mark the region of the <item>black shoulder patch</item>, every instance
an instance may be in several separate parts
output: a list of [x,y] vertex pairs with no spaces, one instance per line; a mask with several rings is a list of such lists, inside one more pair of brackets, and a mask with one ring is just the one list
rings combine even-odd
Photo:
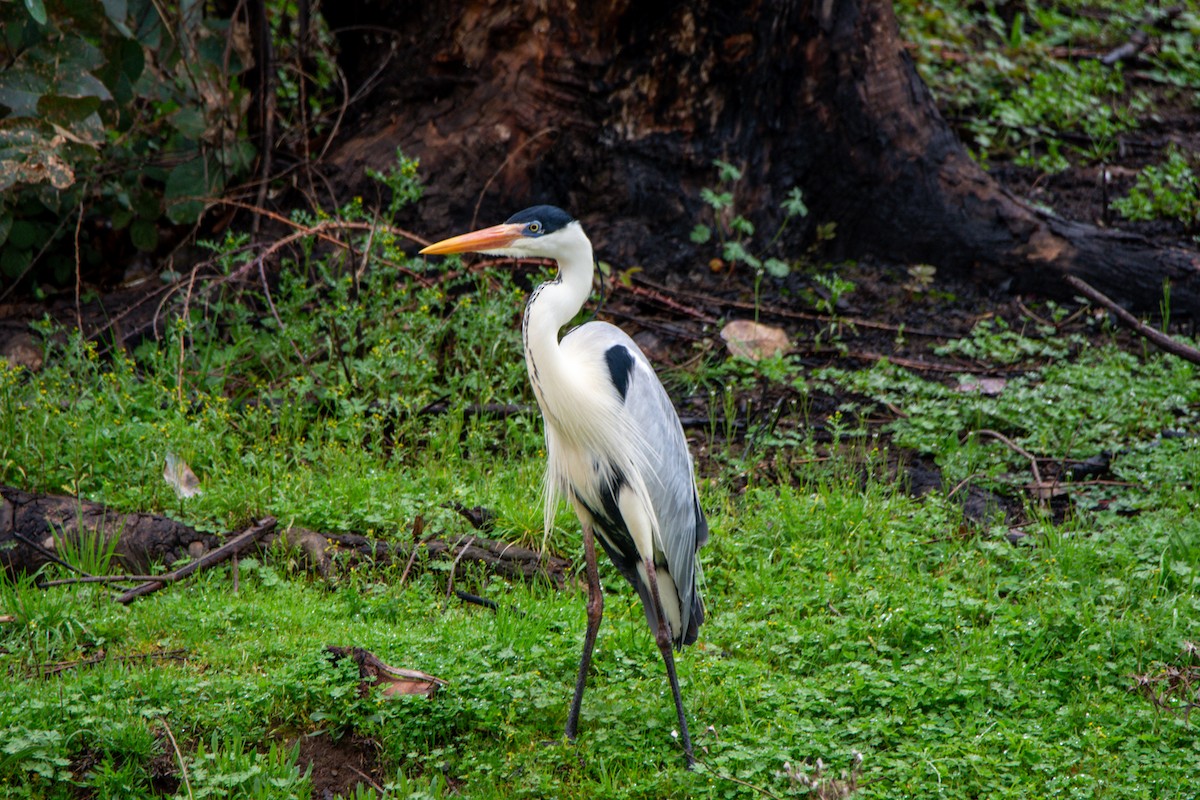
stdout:
[[604,359],[608,364],[608,374],[621,397],[621,403],[625,402],[625,393],[629,391],[629,377],[633,370],[633,355],[625,345],[615,344],[604,352]]

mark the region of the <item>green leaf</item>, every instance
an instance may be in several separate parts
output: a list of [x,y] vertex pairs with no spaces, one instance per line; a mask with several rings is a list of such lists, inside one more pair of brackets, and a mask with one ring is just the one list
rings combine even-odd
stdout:
[[162,214],[162,207],[160,199],[156,193],[147,189],[143,186],[135,186],[130,196],[130,208],[140,216],[147,219],[155,219]]
[[73,97],[47,94],[38,99],[37,104],[38,113],[42,118],[65,125],[83,120],[100,110],[101,99],[95,96]]
[[25,0],[25,5],[30,15],[38,24],[43,26],[47,24],[47,12],[43,0]]
[[49,81],[31,71],[10,69],[0,72],[0,102],[10,109],[10,115],[14,117],[37,117],[37,101],[49,88]]
[[743,236],[752,236],[755,230],[753,225],[749,220],[739,214],[730,221],[730,229],[735,232]]
[[763,265],[767,272],[773,277],[781,279],[786,277],[789,273],[791,268],[787,262],[774,258],[767,258]]
[[807,216],[808,212],[807,205],[803,202],[801,189],[797,187],[793,187],[781,205],[788,217],[800,216],[802,217]]
[[20,249],[31,249],[37,241],[42,231],[40,227],[30,222],[23,220],[17,220],[11,226],[9,233],[9,244]]
[[0,249],[0,274],[14,278],[24,273],[32,260],[32,250],[20,249],[13,246],[6,246]]
[[208,127],[202,110],[195,106],[186,106],[179,109],[168,118],[170,125],[185,137],[194,140],[200,139]]
[[736,241],[730,241],[725,243],[723,250],[723,257],[728,261],[735,262],[740,261],[756,269],[762,266],[761,260],[749,253],[741,243]]
[[728,162],[718,159],[714,159],[713,164],[718,168],[720,181],[725,182],[734,182],[739,181],[742,177],[742,173],[740,169]]
[[690,236],[691,241],[698,244],[703,244],[708,242],[711,238],[712,232],[708,225],[697,224],[693,229]]
[[74,170],[62,157],[54,142],[56,133],[51,125],[37,120],[21,119],[0,119],[0,192],[18,183],[34,184],[48,183],[56,189],[67,189],[74,181]]
[[204,156],[198,156],[175,167],[168,175],[164,192],[167,209],[167,217],[176,224],[190,224],[196,221],[208,205],[204,198],[208,198],[223,187],[219,171]]
[[145,252],[153,252],[158,246],[158,227],[153,221],[139,218],[133,221],[129,229],[131,243],[140,251]]
[[128,5],[127,0],[101,0],[107,17],[110,23],[123,35],[127,37],[131,37],[132,33],[125,24],[128,14]]
[[733,199],[732,193],[728,192],[717,193],[708,187],[701,189],[701,198],[709,205],[716,210],[722,210],[732,205]]

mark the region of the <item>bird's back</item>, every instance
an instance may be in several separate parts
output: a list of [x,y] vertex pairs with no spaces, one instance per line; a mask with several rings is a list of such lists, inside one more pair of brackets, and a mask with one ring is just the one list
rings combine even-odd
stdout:
[[[659,578],[659,591],[677,647],[694,642],[704,615],[702,599],[696,585],[699,572],[696,553],[708,538],[708,527],[698,501],[691,455],[675,408],[645,355],[627,334],[609,323],[591,322],[570,331],[560,342],[564,354],[578,364],[591,364],[606,374],[604,383],[613,390],[626,431],[633,436],[642,455],[629,466],[592,463],[592,468],[603,472],[614,466],[607,481],[601,481],[598,494],[576,477],[569,490],[595,521],[601,544],[623,574],[639,591],[650,625],[656,628],[657,621],[639,552],[621,509],[621,490],[639,486],[656,521],[653,558]],[[594,463],[602,459],[599,453],[587,454]],[[548,434],[553,426],[547,418]]]

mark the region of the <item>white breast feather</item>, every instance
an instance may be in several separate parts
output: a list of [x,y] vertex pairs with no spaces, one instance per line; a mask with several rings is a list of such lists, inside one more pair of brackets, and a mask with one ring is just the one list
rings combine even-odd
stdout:
[[574,491],[580,492],[579,500],[593,508],[601,507],[601,497],[594,464],[598,463],[607,468],[614,465],[620,469],[635,499],[622,498],[623,503],[636,502],[641,508],[641,517],[649,522],[650,531],[630,530],[635,539],[647,536],[660,551],[659,525],[643,480],[656,456],[641,432],[633,426],[613,385],[604,357],[604,351],[611,343],[584,336],[568,336],[561,341],[565,369],[552,376],[544,374],[541,379],[555,381],[537,393],[545,420],[548,461],[545,486],[545,529],[547,536],[552,526],[559,497],[567,497],[581,517],[590,516],[573,496]]

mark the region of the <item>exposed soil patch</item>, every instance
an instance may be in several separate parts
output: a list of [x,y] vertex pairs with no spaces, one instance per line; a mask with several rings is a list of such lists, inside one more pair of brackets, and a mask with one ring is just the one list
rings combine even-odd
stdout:
[[349,735],[336,739],[323,732],[299,737],[299,768],[303,771],[310,768],[313,787],[313,800],[332,800],[339,795],[349,796],[360,783],[380,789],[388,779],[381,771],[378,744],[371,739]]

